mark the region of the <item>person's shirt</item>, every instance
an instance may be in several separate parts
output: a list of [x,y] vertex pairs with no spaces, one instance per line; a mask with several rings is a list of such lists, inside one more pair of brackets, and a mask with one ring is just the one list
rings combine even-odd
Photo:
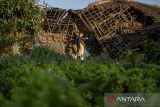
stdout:
[[76,44],[79,49],[80,47],[80,42],[81,40],[79,35],[75,34],[74,37],[74,44]]

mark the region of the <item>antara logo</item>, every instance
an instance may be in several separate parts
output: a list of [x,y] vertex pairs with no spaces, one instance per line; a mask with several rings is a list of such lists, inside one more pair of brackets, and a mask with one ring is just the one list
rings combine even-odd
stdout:
[[145,103],[146,101],[144,97],[136,97],[138,96],[134,97],[130,96],[131,97],[127,96],[117,96],[117,97],[113,95],[110,95],[105,97],[107,102],[110,104],[121,103]]
[[116,102],[119,102],[124,103],[122,102],[127,103],[125,102],[132,103],[138,103],[136,102],[142,103],[146,102],[144,97],[117,97]]

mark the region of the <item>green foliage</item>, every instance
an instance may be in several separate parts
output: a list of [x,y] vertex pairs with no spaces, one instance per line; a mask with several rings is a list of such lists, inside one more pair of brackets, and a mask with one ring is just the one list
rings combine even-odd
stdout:
[[[104,93],[121,92],[160,92],[160,75],[156,75],[160,69],[160,66],[156,65],[148,65],[145,67],[124,68],[121,64],[99,64],[91,63],[87,64],[83,62],[79,61],[72,61],[67,63],[66,62],[59,65],[58,67],[53,65],[43,65],[39,66],[31,65],[19,65],[15,66],[15,65],[2,68],[0,72],[1,76],[0,82],[1,84],[1,88],[0,92],[4,94],[5,98],[12,98],[11,103],[19,107],[32,106],[41,106],[39,105],[48,106],[55,106],[53,105],[65,107],[65,105],[70,104],[78,104],[78,101],[83,102],[82,97],[86,101],[85,105],[88,107],[96,105],[98,107],[103,107],[103,99]],[[74,89],[75,87],[81,94],[80,96]],[[65,96],[64,102],[60,100],[62,100],[60,96]],[[65,79],[60,79],[59,77],[63,77]],[[55,100],[54,98],[60,98]],[[7,95],[4,93],[7,92]]]
[[6,99],[5,99],[1,93],[0,94],[0,107],[11,107],[11,103]]
[[[38,67],[40,66],[26,65],[21,65],[19,66],[10,66],[6,68],[1,69],[0,74],[3,74],[0,76],[5,78],[4,81],[0,81],[0,83],[4,82],[5,84],[6,85],[1,84],[0,86],[1,88],[0,93],[2,93],[5,95],[0,95],[0,101],[2,105],[1,107],[7,107],[4,105],[11,105],[8,107],[54,107],[52,106],[61,107],[80,107],[84,106],[85,107],[85,103],[79,94],[75,89],[74,87],[70,87],[66,79],[63,79],[53,73],[54,72],[46,71],[47,67],[48,66]],[[10,92],[10,98],[4,94],[4,90]],[[7,74],[5,76],[4,72],[5,73]],[[7,99],[11,99],[12,100],[7,100]],[[54,69],[51,70],[54,71]]]
[[6,46],[14,43],[18,41],[18,42],[23,40],[24,41],[33,39],[34,35],[36,35],[38,32],[40,28],[40,23],[41,9],[30,0],[0,0],[0,37],[0,49],[1,49]]
[[[152,77],[150,74],[146,75],[147,73],[151,73],[153,75],[152,73],[157,74],[159,70],[159,66],[154,66],[148,65],[145,67],[139,66],[135,67],[131,66],[130,67],[126,69],[124,65],[124,68],[123,65],[119,63],[115,64],[105,64],[91,63],[87,64],[82,62],[71,62],[63,64],[60,67],[68,79],[74,83],[76,87],[80,88],[81,91],[83,87],[83,96],[85,99],[89,104],[87,104],[93,106],[102,107],[103,105],[103,97],[104,93],[113,93],[113,92],[117,93],[129,92],[127,93],[142,92],[159,92],[159,79],[157,78]],[[157,77],[160,77],[158,74]]]
[[[0,72],[1,76],[0,74],[0,92],[2,92],[4,96],[5,97],[9,99],[10,99],[12,92],[11,92],[14,87],[19,85],[21,86],[25,86],[27,82],[26,79],[31,75],[29,71],[32,70],[32,68],[31,70],[32,65],[28,65],[26,66],[19,66],[17,69],[17,66],[11,66],[1,67]],[[42,70],[38,69],[36,69],[40,72]]]
[[152,40],[146,40],[143,45],[143,49],[145,54],[145,60],[146,62],[160,64],[160,43],[156,42]]
[[37,47],[29,54],[23,54],[20,56],[10,56],[0,59],[1,63],[0,72],[0,93],[2,93],[1,101],[9,105],[19,107],[32,106],[30,107],[38,106],[42,107],[47,106],[47,107],[58,106],[62,107],[71,106],[80,107],[84,106],[89,107],[103,107],[104,101],[104,93],[129,93],[140,92],[144,93],[149,92],[160,92],[160,74],[159,76],[160,67],[159,65],[143,63],[132,51],[128,56],[128,60],[123,62],[111,63],[106,62],[108,61],[101,60],[101,58],[91,59],[86,59],[85,61],[75,60],[68,57],[56,54],[51,50],[41,47]]
[[66,62],[74,60],[71,57],[57,54],[56,52],[55,54],[53,50],[46,47],[41,46],[37,46],[39,47],[35,47],[32,51],[29,52],[31,53],[27,53],[25,50],[21,55],[16,55],[2,56],[4,57],[0,56],[0,65],[3,66],[13,65],[28,64],[38,65],[45,64],[51,64],[58,65],[62,63],[62,62]]
[[128,58],[127,56],[128,60],[129,64],[130,63],[132,67],[136,67],[138,65],[139,61],[138,54],[137,53],[130,50],[128,52]]
[[[29,78],[28,83],[28,84],[25,88],[21,88],[15,89],[15,91],[13,95],[14,107],[54,107],[81,107],[85,105],[83,105],[83,101],[81,98],[73,88],[69,87],[67,83],[63,80],[49,72],[44,72],[44,74],[33,74],[31,78]],[[38,78],[38,81],[35,81],[35,78]]]

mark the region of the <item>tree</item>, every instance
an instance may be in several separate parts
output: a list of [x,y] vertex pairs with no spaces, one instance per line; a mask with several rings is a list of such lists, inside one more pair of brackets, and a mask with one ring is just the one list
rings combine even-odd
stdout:
[[33,1],[34,0],[0,0],[0,37],[0,50],[1,50],[5,47],[9,45],[13,44],[16,42],[22,42],[33,40],[34,37],[38,32],[40,28],[40,23],[41,11],[40,7],[37,6]]

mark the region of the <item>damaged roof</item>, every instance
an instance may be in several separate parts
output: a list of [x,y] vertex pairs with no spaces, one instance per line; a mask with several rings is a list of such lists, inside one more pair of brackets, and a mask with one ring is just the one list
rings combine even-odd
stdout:
[[[143,36],[148,34],[150,29],[153,33],[160,31],[160,9],[158,6],[150,5],[134,1],[122,0],[100,0],[90,4],[85,8],[80,10],[68,10],[56,8],[50,8],[46,10],[46,14],[43,28],[46,32],[59,33],[63,34],[61,33],[67,34],[68,38],[72,39],[72,35],[73,36],[75,32],[83,32],[87,37],[94,39],[92,40],[84,40],[85,45],[86,43],[86,48],[96,51],[96,49],[99,54],[100,50],[94,47],[99,47],[102,51],[107,50],[111,57],[112,56],[116,57],[128,48],[136,46],[135,41],[139,42],[139,41],[143,40]],[[135,39],[129,39],[133,37],[137,38]],[[130,36],[124,36],[126,35],[132,35]],[[95,45],[93,45],[93,42],[95,42]],[[141,37],[138,35],[142,35]]]

